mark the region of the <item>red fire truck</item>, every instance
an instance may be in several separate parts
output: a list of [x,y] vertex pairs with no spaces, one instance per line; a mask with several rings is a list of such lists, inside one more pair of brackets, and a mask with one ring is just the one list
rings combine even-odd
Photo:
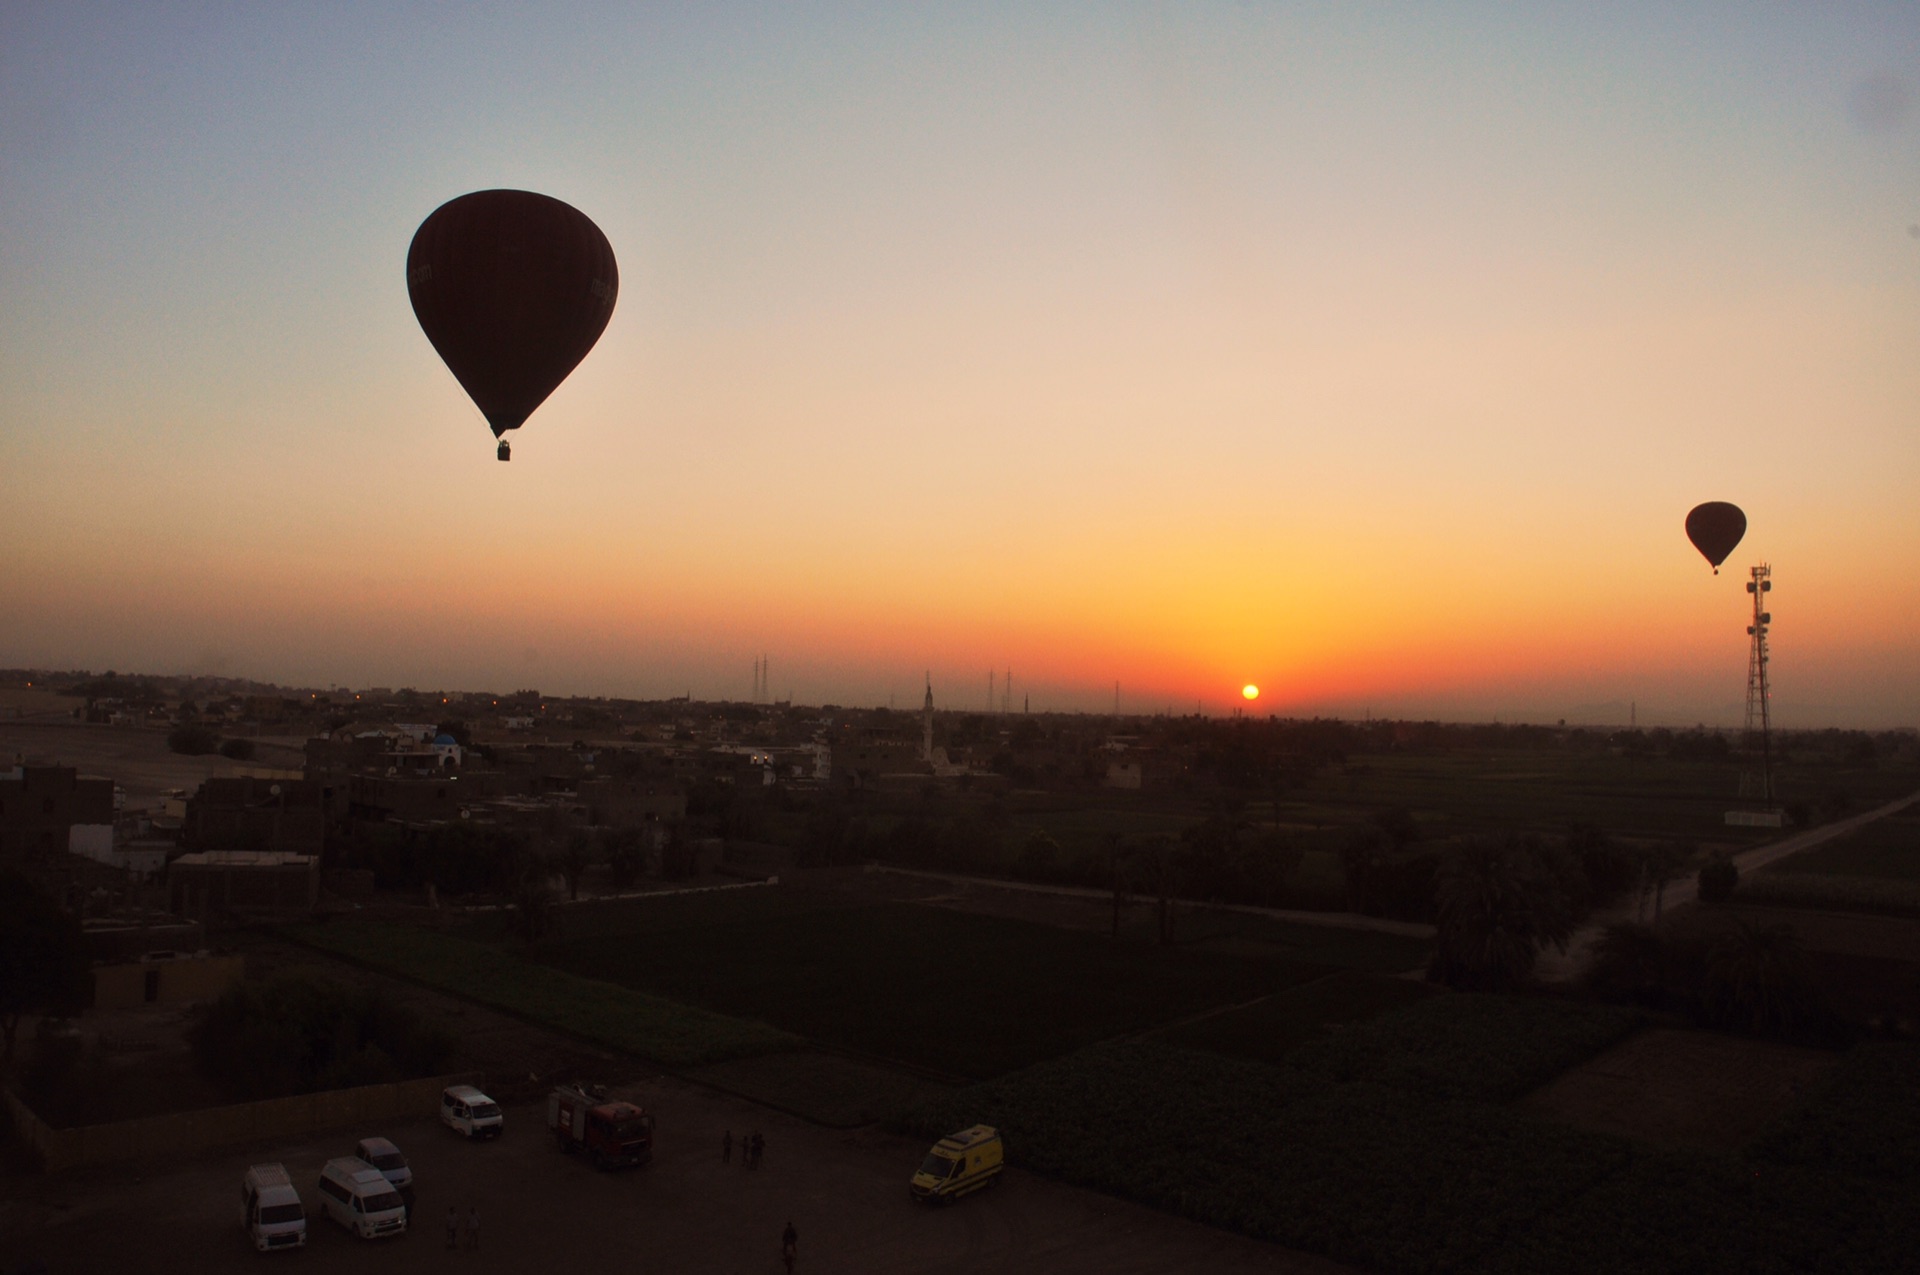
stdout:
[[651,1160],[654,1118],[635,1103],[606,1099],[602,1093],[589,1091],[579,1086],[560,1086],[549,1094],[547,1123],[561,1149],[569,1153],[585,1150],[597,1168],[605,1169],[645,1164]]

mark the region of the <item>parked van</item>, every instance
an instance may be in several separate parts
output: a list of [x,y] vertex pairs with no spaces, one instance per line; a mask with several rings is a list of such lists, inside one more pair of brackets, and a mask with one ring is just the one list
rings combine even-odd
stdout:
[[476,1087],[469,1085],[454,1085],[443,1090],[440,1111],[442,1122],[471,1138],[498,1137],[503,1132],[504,1122],[499,1105]]
[[322,1171],[319,1184],[322,1209],[335,1220],[364,1239],[404,1233],[407,1227],[406,1209],[401,1196],[378,1169],[355,1156],[328,1160]]
[[930,1203],[945,1203],[996,1182],[1003,1166],[1003,1143],[996,1129],[985,1125],[977,1125],[937,1142],[910,1183],[911,1195],[917,1200]]
[[360,1140],[356,1149],[357,1157],[379,1170],[392,1186],[403,1191],[411,1185],[412,1179],[411,1169],[395,1144],[384,1137],[371,1137]]
[[251,1166],[243,1177],[243,1226],[258,1251],[302,1247],[306,1241],[306,1217],[303,1205],[283,1165],[273,1163]]

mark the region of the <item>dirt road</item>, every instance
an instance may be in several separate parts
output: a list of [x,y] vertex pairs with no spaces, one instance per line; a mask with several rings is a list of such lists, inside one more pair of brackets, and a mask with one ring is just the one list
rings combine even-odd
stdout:
[[[283,1262],[301,1270],[517,1272],[778,1272],[782,1228],[795,1224],[801,1272],[1169,1272],[1337,1272],[1350,1269],[1192,1224],[1150,1210],[1009,1169],[999,1186],[943,1209],[928,1209],[909,1200],[906,1181],[926,1146],[874,1131],[832,1132],[678,1080],[661,1078],[614,1090],[654,1109],[660,1123],[654,1164],[607,1175],[555,1149],[542,1128],[543,1107],[529,1104],[508,1107],[508,1132],[499,1142],[471,1145],[429,1118],[391,1128],[355,1130],[124,1172],[13,1179],[0,1209],[0,1249],[8,1269],[37,1257],[52,1272],[253,1272]],[[356,1136],[390,1135],[410,1159],[418,1181],[413,1232],[396,1240],[362,1241],[318,1216],[314,1183],[326,1158],[348,1152]],[[263,1257],[250,1249],[239,1228],[239,1184],[247,1164],[284,1162],[310,1210],[310,1247],[303,1254]],[[767,1154],[758,1170],[720,1162],[721,1135],[763,1132]],[[470,1206],[482,1216],[479,1250],[447,1250],[443,1237],[449,1205],[464,1225]]]
[[[1919,791],[1860,814],[1811,829],[1734,855],[1733,862],[1743,875],[1788,857],[1852,833],[1864,825],[1899,812],[1920,799]],[[1584,972],[1591,963],[1594,947],[1609,926],[1640,920],[1638,905],[1629,905],[1597,913],[1586,926],[1574,934],[1565,953],[1550,949],[1543,953],[1535,969],[1535,976],[1545,982],[1569,982]],[[1698,890],[1696,877],[1689,876],[1667,883],[1662,896],[1662,909],[1671,909],[1695,902]]]

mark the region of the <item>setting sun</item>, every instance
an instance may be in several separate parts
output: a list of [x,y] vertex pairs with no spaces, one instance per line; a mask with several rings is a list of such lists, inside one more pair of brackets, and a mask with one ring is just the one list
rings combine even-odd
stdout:
[[1247,684],[1242,689],[1242,694],[1244,698],[1250,701],[1258,698],[1260,692],[1258,686],[1251,684]]

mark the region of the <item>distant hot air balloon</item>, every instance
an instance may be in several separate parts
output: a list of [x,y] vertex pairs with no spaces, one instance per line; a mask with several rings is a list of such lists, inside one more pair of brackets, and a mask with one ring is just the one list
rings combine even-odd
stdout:
[[1719,566],[1741,541],[1748,523],[1742,510],[1728,502],[1714,501],[1698,505],[1688,513],[1685,522],[1687,536],[1696,548],[1709,561],[1716,575]]
[[[609,241],[589,218],[564,202],[530,191],[495,189],[466,194],[441,205],[418,227],[407,256],[408,292],[420,326],[449,369],[484,414],[496,437],[521,425],[592,349],[611,317],[618,290],[618,271]],[[509,444],[503,438],[496,449],[499,460],[509,460]]]

